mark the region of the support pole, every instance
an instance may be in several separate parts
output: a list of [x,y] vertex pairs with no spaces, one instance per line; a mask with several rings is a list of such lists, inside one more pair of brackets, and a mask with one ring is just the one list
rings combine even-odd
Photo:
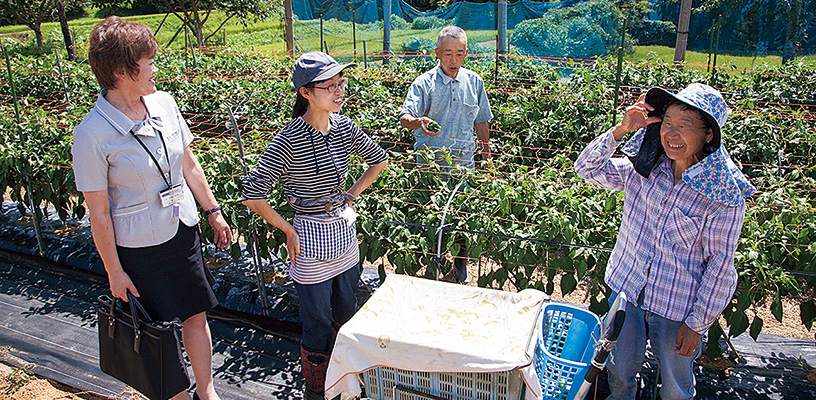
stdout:
[[323,47],[324,43],[323,28],[323,18],[321,14],[320,19],[320,41],[321,51],[324,51]]
[[720,34],[720,29],[718,26],[717,32],[713,59],[712,66],[710,82],[709,84],[713,87],[716,87],[717,83],[716,72],[717,59],[719,42]]
[[498,9],[497,16],[498,33],[496,47],[497,53],[503,62],[504,60],[503,56],[507,54],[507,17],[508,7],[507,0],[499,0],[497,5]]
[[[7,51],[4,45],[3,48],[3,53],[6,63],[7,69],[10,88],[12,94],[13,104],[15,114],[15,118],[19,126],[20,121],[20,117],[18,105],[18,101],[14,84],[13,75],[12,70],[10,64],[10,60]],[[26,137],[21,137],[22,142],[28,141]],[[21,136],[23,135],[22,130],[21,131]]]
[[[493,80],[497,82],[498,76],[499,63],[500,57],[500,53],[498,45],[497,45],[495,53],[495,59],[493,76]],[[496,38],[497,44],[499,40],[499,36],[497,33]]]
[[712,57],[714,42],[714,37],[715,33],[714,26],[712,25],[710,37],[710,42],[708,51],[707,64],[707,74],[710,70],[711,66]]
[[285,34],[286,50],[290,57],[294,57],[294,53],[293,20],[293,9],[292,0],[284,0],[284,12],[285,30]]
[[59,76],[61,85],[64,92],[66,104],[66,108],[70,106],[70,100],[68,92],[63,73],[59,56],[57,49],[54,50],[56,62],[58,67]]
[[356,29],[356,11],[352,11],[352,22],[353,44],[353,57],[356,61],[357,54],[357,50]]
[[[265,282],[264,278],[259,246],[259,241],[257,233],[252,222],[250,222],[247,247],[252,256],[259,293],[262,310],[263,316],[270,316],[271,307],[267,295]],[[237,122],[231,107],[228,107],[228,112],[236,139],[243,172],[244,176],[248,175],[248,169],[245,162],[243,149],[240,131],[238,127]]]
[[623,21],[623,28],[621,34],[620,44],[618,50],[618,58],[616,74],[615,93],[613,110],[612,115],[612,125],[616,125],[617,111],[619,105],[620,93],[620,85],[622,70],[622,65],[624,49],[624,42],[626,34],[626,18]]
[[154,37],[157,35],[170,14],[170,12],[167,12],[164,17],[154,32]]
[[391,25],[390,27],[392,8],[392,4],[391,0],[383,0],[383,28],[384,26],[383,35],[383,64],[388,64],[389,61],[388,58],[390,54],[391,32]]
[[188,33],[187,38],[189,43],[190,51],[192,57],[193,63],[193,68],[198,71],[197,61],[195,53],[195,47],[189,34]]
[[[40,227],[38,214],[33,201],[32,192],[29,178],[27,175],[25,179],[26,191],[26,195],[28,202],[29,208],[32,214],[32,223],[37,241],[40,257],[44,255],[44,244]],[[27,142],[27,136],[21,127],[21,119],[18,107],[18,102],[14,85],[13,74],[10,64],[10,59],[6,50],[5,46],[3,46],[3,53],[7,67],[9,83],[12,94],[16,124],[19,132],[21,144]],[[28,165],[28,160],[23,160],[24,165]]]
[[66,48],[67,58],[71,61],[75,61],[75,56],[73,39],[70,32],[64,8],[63,1],[59,0],[56,5],[57,5],[58,15],[63,36]]
[[679,63],[684,61],[687,47],[690,22],[690,18],[692,6],[692,0],[682,0],[681,2],[675,51],[674,62]]
[[366,41],[362,41],[363,49],[364,68],[367,69],[368,67],[367,60]]

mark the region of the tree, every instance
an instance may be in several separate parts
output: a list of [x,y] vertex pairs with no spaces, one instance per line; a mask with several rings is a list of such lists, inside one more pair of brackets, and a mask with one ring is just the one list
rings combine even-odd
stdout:
[[177,16],[192,32],[196,40],[199,47],[203,47],[205,43],[203,28],[214,9],[221,9],[226,13],[227,17],[215,31],[217,32],[226,22],[236,17],[246,24],[249,18],[253,17],[261,19],[269,17],[272,7],[269,0],[164,0],[166,4],[173,14]]
[[43,38],[41,30],[41,25],[43,21],[51,16],[55,9],[56,0],[0,0],[0,9],[11,16],[18,22],[34,31],[39,51],[43,49]]

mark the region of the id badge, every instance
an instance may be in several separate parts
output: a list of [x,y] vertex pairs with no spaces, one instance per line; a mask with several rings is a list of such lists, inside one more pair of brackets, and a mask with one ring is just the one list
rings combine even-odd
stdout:
[[165,190],[159,192],[162,207],[167,207],[178,204],[181,202],[183,194],[183,186],[180,184],[176,184]]

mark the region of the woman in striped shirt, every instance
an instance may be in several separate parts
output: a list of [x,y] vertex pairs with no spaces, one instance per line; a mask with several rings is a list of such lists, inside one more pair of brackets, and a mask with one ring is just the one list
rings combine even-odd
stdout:
[[[292,262],[290,273],[301,301],[300,313],[303,329],[301,345],[301,363],[306,382],[303,399],[322,399],[326,372],[337,329],[352,317],[356,309],[355,291],[359,275],[359,250],[354,222],[356,216],[352,204],[386,167],[387,159],[384,150],[374,142],[350,119],[339,114],[348,80],[343,77],[343,70],[355,64],[341,65],[325,53],[311,52],[302,55],[294,64],[293,81],[297,94],[292,121],[273,138],[255,169],[243,180],[244,203],[268,222],[285,233],[287,252]],[[282,218],[265,199],[277,179],[282,180],[283,192],[296,215],[292,224]],[[351,154],[362,157],[369,166],[350,189],[344,189]]]

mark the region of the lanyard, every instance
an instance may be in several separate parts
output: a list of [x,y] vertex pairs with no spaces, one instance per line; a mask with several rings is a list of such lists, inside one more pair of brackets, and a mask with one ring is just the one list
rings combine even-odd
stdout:
[[342,190],[343,185],[342,180],[339,169],[336,162],[334,154],[329,143],[328,136],[330,133],[323,136],[324,142],[326,146],[327,151],[331,160],[337,179],[337,186]]
[[[329,133],[325,135],[316,130],[314,131],[322,136],[329,156],[331,160],[331,163],[336,175],[337,182],[337,186],[342,192],[343,186],[343,181],[328,139]],[[314,142],[314,133],[307,130],[307,134],[311,143],[312,148],[315,167],[315,171],[316,175],[320,175],[320,168],[317,157],[317,154]]]
[[151,127],[158,135],[161,141],[164,151],[168,166],[168,170],[167,175],[169,179],[165,177],[165,175],[158,161],[148,149],[141,139],[137,136],[133,130],[130,132],[137,141],[150,157],[153,161],[157,168],[162,178],[166,184],[168,188],[171,187],[172,177],[168,151],[162,134],[160,130],[158,130],[151,126]]

